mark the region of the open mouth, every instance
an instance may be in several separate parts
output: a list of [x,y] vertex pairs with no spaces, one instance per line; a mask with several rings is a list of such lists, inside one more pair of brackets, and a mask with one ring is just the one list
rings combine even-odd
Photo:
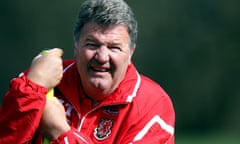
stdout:
[[110,69],[98,67],[91,67],[92,70],[98,72],[108,72],[109,70]]
[[110,68],[102,67],[95,66],[91,66],[90,69],[95,72],[105,73],[106,72],[110,72]]

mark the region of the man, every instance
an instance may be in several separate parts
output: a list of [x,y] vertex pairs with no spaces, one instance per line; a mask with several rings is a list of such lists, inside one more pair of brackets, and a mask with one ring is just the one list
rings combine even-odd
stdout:
[[[34,59],[30,68],[23,73],[18,78],[14,78],[11,82],[9,91],[6,93],[1,111],[0,124],[0,143],[44,143],[43,138],[48,139],[54,144],[74,144],[107,143],[111,144],[138,143],[147,143],[174,144],[174,127],[175,115],[171,100],[160,86],[148,78],[139,74],[131,61],[136,46],[137,32],[137,23],[129,6],[122,0],[86,0],[81,7],[74,31],[75,46],[74,53],[74,60],[68,60],[62,61],[61,57],[63,53],[61,49],[57,48],[51,49],[47,53],[38,55]],[[54,87],[54,95],[57,99],[46,99],[46,92]]]

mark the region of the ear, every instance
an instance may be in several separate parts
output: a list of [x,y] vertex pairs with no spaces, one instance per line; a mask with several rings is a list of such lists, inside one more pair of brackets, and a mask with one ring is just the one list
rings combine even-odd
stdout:
[[76,57],[77,53],[78,44],[80,43],[76,42],[74,44],[74,57]]
[[131,60],[136,48],[136,44],[134,44],[133,47],[130,48],[129,62],[130,65],[131,61]]

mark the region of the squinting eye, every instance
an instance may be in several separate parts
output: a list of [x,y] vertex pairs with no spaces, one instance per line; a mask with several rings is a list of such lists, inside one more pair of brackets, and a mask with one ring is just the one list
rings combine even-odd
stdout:
[[86,46],[95,46],[97,44],[90,43],[86,43]]
[[111,47],[109,48],[113,51],[121,51],[121,48],[119,47]]
[[93,43],[86,43],[86,46],[89,48],[97,48],[99,46],[97,44]]

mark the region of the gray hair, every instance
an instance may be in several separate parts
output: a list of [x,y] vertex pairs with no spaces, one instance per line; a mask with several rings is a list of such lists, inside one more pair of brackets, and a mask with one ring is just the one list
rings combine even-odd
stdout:
[[135,43],[136,45],[138,30],[137,22],[136,20],[133,12],[126,2],[123,1],[125,0],[86,0],[81,4],[79,15],[78,15],[74,29],[74,38],[75,42],[79,40],[80,34],[82,29],[84,25],[85,24],[91,21],[92,21],[104,26],[109,26],[119,24],[121,24],[127,27],[130,38],[130,44],[131,48]]

